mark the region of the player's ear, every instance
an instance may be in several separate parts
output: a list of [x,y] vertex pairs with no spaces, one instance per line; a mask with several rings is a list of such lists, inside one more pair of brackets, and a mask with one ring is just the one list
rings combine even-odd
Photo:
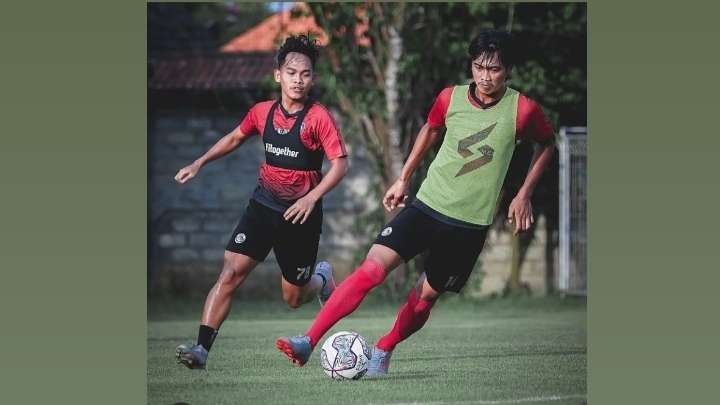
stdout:
[[274,78],[277,83],[280,83],[280,70],[278,69],[274,69]]

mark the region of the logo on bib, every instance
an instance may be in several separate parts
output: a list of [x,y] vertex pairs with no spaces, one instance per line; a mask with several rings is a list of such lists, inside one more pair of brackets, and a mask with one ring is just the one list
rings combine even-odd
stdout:
[[277,156],[281,155],[295,158],[298,157],[299,152],[293,150],[286,146],[282,148],[276,147],[269,143],[265,143],[265,148],[266,152],[273,154]]
[[244,233],[241,233],[237,234],[234,240],[236,244],[241,244],[246,240],[246,236]]
[[[471,146],[486,139],[490,134],[496,125],[496,122],[488,127],[478,132],[460,140],[458,143],[458,153],[464,158],[472,156],[475,154],[468,148]],[[481,156],[472,160],[461,167],[461,168],[455,176],[455,178],[477,169],[490,162],[493,158],[494,149],[488,145],[483,145],[477,150],[481,155]]]
[[390,235],[392,232],[392,227],[386,227],[386,228],[382,230],[381,235],[382,236],[384,237]]

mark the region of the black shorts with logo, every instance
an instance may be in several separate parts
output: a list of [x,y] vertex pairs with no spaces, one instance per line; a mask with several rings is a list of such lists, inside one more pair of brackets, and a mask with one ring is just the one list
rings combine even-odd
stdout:
[[272,209],[250,198],[247,208],[231,236],[225,250],[248,256],[258,261],[263,261],[273,248],[284,279],[292,284],[302,286],[308,282],[314,270],[322,224],[322,205],[319,201],[313,211],[304,224],[294,224],[283,219],[283,213]]
[[432,288],[439,292],[450,291],[459,292],[466,283],[482,250],[489,226],[479,226],[474,228],[452,225],[437,219],[413,205],[409,205],[385,226],[373,243],[388,247],[394,250],[407,262],[417,255],[427,251],[428,255],[425,264],[425,270],[428,282]]

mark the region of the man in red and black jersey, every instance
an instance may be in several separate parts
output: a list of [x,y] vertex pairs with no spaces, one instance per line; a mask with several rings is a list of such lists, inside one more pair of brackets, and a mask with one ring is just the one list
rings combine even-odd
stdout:
[[[205,368],[207,356],[220,327],[229,312],[233,293],[243,282],[252,269],[273,249],[282,273],[282,297],[290,307],[297,308],[317,295],[323,305],[335,288],[331,266],[326,262],[315,264],[322,221],[322,197],[336,185],[346,173],[347,165],[345,145],[335,122],[326,108],[308,97],[314,78],[314,65],[319,53],[315,43],[306,36],[290,36],[279,49],[274,77],[281,90],[281,99],[261,102],[252,107],[238,127],[222,138],[200,158],[177,172],[175,180],[182,184],[193,178],[205,164],[231,152],[251,136],[260,135],[264,143],[265,160],[260,169],[258,184],[245,211],[226,246],[223,269],[206,299],[196,345],[179,345],[176,355],[179,362],[190,368]],[[330,162],[330,169],[324,176],[321,172],[323,156]]]

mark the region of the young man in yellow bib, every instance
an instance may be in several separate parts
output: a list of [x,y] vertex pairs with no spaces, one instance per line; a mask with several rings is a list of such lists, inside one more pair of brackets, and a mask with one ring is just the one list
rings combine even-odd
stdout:
[[391,355],[396,345],[424,326],[437,299],[445,291],[459,292],[466,282],[483,247],[488,229],[492,222],[498,197],[517,141],[521,139],[531,139],[541,145],[521,187],[509,206],[508,219],[516,232],[528,230],[534,221],[530,197],[553,153],[554,133],[538,104],[507,85],[506,81],[515,63],[515,56],[510,34],[498,31],[486,31],[471,41],[468,50],[472,84],[445,88],[438,96],[404,166],[398,179],[387,191],[382,203],[389,212],[405,202],[411,177],[427,152],[438,140],[443,139],[439,152],[433,161],[415,199],[381,230],[364,261],[334,292],[305,335],[278,339],[276,345],[295,364],[303,366],[324,334],[339,320],[353,312],[368,293],[383,282],[387,275],[401,263],[409,261],[419,253],[429,252],[423,273],[400,309],[392,329],[378,340],[373,350],[367,376],[387,375]]

